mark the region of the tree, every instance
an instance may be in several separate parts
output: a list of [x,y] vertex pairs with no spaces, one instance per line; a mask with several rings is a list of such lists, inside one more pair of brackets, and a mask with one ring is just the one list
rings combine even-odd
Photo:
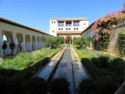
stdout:
[[53,48],[59,47],[59,45],[64,43],[64,41],[63,37],[58,37],[51,36],[47,37],[47,46]]
[[82,38],[75,38],[74,40],[74,44],[77,45],[78,48],[86,47],[86,45],[85,38],[81,37]]

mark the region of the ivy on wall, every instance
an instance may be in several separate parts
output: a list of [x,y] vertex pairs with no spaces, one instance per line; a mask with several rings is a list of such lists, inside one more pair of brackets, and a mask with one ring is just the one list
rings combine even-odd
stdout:
[[100,50],[101,50],[105,51],[107,49],[109,42],[109,36],[110,36],[109,32],[105,31],[101,32],[99,32],[99,35],[101,35],[100,42]]
[[118,40],[119,50],[120,54],[124,56],[125,54],[125,33],[121,32],[118,34]]

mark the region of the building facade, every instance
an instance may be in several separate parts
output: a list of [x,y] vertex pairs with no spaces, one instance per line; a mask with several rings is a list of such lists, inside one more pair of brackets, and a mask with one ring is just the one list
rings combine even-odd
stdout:
[[86,29],[89,25],[89,20],[86,18],[51,18],[50,21],[50,34],[54,36],[60,36],[64,37],[65,42],[67,43],[68,42],[72,42],[73,38],[76,37],[81,37],[81,32]]
[[3,51],[2,46],[4,41],[6,41],[7,47],[6,51],[6,55],[10,55],[11,51],[10,46],[9,48],[9,44],[13,41],[15,45],[14,54],[15,54],[19,53],[19,49],[18,47],[20,40],[21,42],[22,48],[22,52],[31,51],[37,49],[39,49],[46,46],[46,37],[49,36],[50,36],[50,35],[40,30],[34,28],[28,27],[24,25],[8,20],[4,18],[0,18],[0,57],[3,57]]

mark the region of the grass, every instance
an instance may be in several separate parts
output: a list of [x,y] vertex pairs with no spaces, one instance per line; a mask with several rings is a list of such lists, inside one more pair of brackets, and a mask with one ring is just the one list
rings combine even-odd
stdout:
[[85,58],[92,59],[90,58],[102,56],[107,56],[113,59],[114,58],[118,58],[119,56],[112,55],[108,53],[97,51],[84,48],[85,49],[78,49],[74,47],[76,52],[77,52],[78,56],[79,54],[80,59]]

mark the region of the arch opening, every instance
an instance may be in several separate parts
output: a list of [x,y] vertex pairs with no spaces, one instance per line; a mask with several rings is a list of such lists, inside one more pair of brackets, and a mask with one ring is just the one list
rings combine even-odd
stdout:
[[72,40],[71,36],[67,36],[66,39],[66,44],[72,44]]

